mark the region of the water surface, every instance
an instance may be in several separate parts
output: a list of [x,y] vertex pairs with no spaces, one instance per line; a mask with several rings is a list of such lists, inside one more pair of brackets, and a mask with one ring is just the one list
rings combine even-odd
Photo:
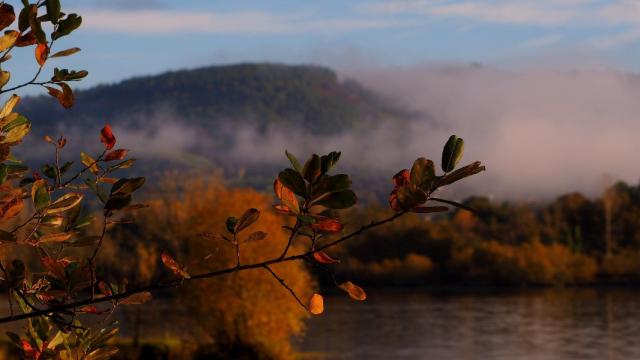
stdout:
[[457,293],[438,293],[416,290],[369,290],[369,300],[360,303],[339,295],[326,297],[324,315],[309,320],[307,335],[297,345],[299,350],[312,354],[322,354],[325,359],[409,359],[449,360],[454,359],[640,359],[640,289],[541,289],[524,291]]

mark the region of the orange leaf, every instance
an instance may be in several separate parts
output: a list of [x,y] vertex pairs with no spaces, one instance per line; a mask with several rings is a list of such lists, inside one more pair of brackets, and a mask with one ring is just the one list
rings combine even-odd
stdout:
[[410,181],[410,173],[407,169],[403,169],[393,176],[393,182],[395,187],[397,187],[405,185],[409,183]]
[[256,241],[264,240],[268,235],[266,232],[262,231],[256,231],[248,236],[245,242],[249,242]]
[[111,150],[114,146],[116,142],[116,139],[112,132],[111,126],[107,124],[101,129],[100,134],[100,140],[105,146],[106,150]]
[[54,97],[58,99],[59,102],[63,107],[68,108],[72,107],[75,101],[73,92],[71,88],[65,83],[57,83],[62,89],[62,91],[49,86],[45,86],[47,89],[49,94]]
[[319,315],[323,313],[324,309],[323,298],[320,294],[315,293],[310,297],[308,307],[309,312],[315,315]]
[[326,218],[320,220],[314,223],[309,226],[314,229],[319,231],[328,232],[332,233],[339,232],[344,228],[344,225],[335,219]]
[[18,215],[22,210],[24,205],[22,197],[22,190],[16,189],[5,195],[0,200],[0,221],[12,218]]
[[88,305],[81,308],[77,309],[77,312],[82,313],[89,314],[93,314],[97,315],[105,313],[105,311],[100,311],[96,306],[92,305]]
[[111,151],[106,154],[104,160],[106,161],[123,160],[126,156],[128,152],[128,150],[124,149],[118,149]]
[[367,296],[364,290],[358,286],[349,281],[348,281],[338,285],[339,288],[348,293],[348,294],[352,299],[360,301],[364,301],[365,300]]
[[300,212],[298,200],[292,190],[283,185],[277,178],[274,183],[274,191],[277,197],[282,203],[285,206],[295,213],[299,213]]
[[333,258],[324,252],[323,251],[320,251],[313,253],[313,258],[318,262],[324,264],[335,264],[340,262],[340,260],[338,259]]
[[45,63],[49,54],[49,49],[47,45],[45,44],[38,44],[36,48],[35,49],[35,56],[36,60],[40,66],[43,66]]
[[165,252],[164,251],[161,255],[161,259],[164,265],[175,273],[175,274],[180,276],[186,279],[190,279],[190,275],[185,271],[183,267],[178,264],[175,260],[175,259]]

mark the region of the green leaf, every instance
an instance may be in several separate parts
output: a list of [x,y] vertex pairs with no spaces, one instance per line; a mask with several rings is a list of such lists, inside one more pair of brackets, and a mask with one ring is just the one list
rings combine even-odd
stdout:
[[82,17],[74,13],[69,15],[64,19],[60,20],[57,30],[52,34],[52,39],[57,39],[63,36],[68,35],[75,30],[81,25],[82,21]]
[[57,177],[57,171],[55,167],[49,164],[43,164],[41,167],[41,172],[46,176],[49,178],[54,179]]
[[111,194],[114,195],[116,194],[125,196],[131,194],[143,186],[145,182],[145,177],[137,177],[135,178],[123,178],[114,183],[111,189]]
[[292,169],[285,169],[278,174],[278,178],[281,183],[286,187],[292,191],[297,195],[302,197],[306,197],[306,185],[301,175],[296,171]]
[[410,176],[410,181],[414,184],[419,187],[426,192],[430,191],[432,185],[436,178],[435,171],[435,167],[433,161],[427,159],[423,157],[416,159],[411,169]]
[[29,24],[34,35],[36,39],[39,44],[46,44],[47,42],[46,35],[42,28],[40,21],[37,18],[37,5],[31,4],[29,12]]
[[46,0],[46,4],[47,14],[49,17],[49,19],[53,24],[57,24],[59,20],[61,8],[60,1],[58,0]]
[[9,175],[8,166],[4,164],[0,164],[0,184],[4,183],[7,179],[8,175]]
[[108,198],[105,204],[104,208],[105,214],[109,214],[115,210],[119,210],[124,208],[130,204],[132,200],[132,195],[130,194],[126,195],[118,193],[116,194],[111,194]]
[[228,231],[233,234],[235,233],[236,224],[238,223],[239,219],[235,217],[230,217],[226,220],[225,224]]
[[427,200],[427,196],[424,191],[419,188],[414,184],[411,183],[397,188],[397,197],[399,206],[404,210],[409,210],[419,205],[423,204]]
[[307,215],[300,214],[296,217],[302,222],[308,224],[312,224],[316,222],[316,220],[314,217]]
[[308,182],[312,184],[318,179],[321,174],[321,159],[317,154],[313,154],[310,159],[308,159],[304,166],[303,171],[303,176]]
[[238,233],[245,229],[254,223],[258,220],[260,215],[260,211],[254,208],[250,208],[241,217],[236,224],[234,233]]
[[339,160],[342,152],[338,152],[334,151],[327,155],[323,155],[321,158],[321,174],[325,174],[334,167]]
[[442,158],[442,171],[447,172],[452,171],[461,158],[463,154],[464,148],[464,142],[462,138],[459,138],[455,135],[451,135],[451,136],[445,145],[443,149]]
[[352,182],[349,176],[345,174],[338,174],[333,176],[327,175],[323,175],[314,187],[313,190],[313,194],[312,194],[314,198],[318,197],[326,193],[334,192],[338,192],[342,191],[347,190],[351,187]]
[[300,163],[296,157],[292,154],[285,150],[285,153],[290,162],[295,170],[300,173],[302,173],[303,169],[302,165]]
[[48,206],[50,202],[50,195],[47,188],[47,184],[46,180],[41,179],[34,182],[32,186],[32,199],[36,210],[40,210]]
[[320,199],[313,204],[316,205],[320,205],[332,209],[345,209],[351,207],[357,203],[357,197],[353,191],[349,190],[345,190],[343,191],[335,192],[331,193],[327,196]]

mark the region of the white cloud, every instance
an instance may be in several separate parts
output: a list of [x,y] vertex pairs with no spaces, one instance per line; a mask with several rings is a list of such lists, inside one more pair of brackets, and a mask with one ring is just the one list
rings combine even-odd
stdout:
[[183,32],[193,32],[227,34],[271,34],[321,32],[342,32],[376,28],[382,28],[399,26],[404,25],[397,21],[384,19],[354,18],[318,18],[309,13],[285,14],[256,11],[246,11],[219,13],[215,12],[202,12],[159,10],[152,10],[148,9],[135,11],[103,10],[90,10],[79,11],[85,19],[83,26],[87,29],[110,32],[145,34],[157,34]]

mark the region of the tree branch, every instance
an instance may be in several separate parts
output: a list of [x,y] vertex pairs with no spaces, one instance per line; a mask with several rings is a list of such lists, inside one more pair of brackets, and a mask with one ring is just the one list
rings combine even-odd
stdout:
[[0,318],[0,324],[12,322],[31,318],[39,316],[44,316],[98,303],[118,301],[126,298],[135,294],[178,287],[187,282],[210,278],[247,270],[261,268],[265,268],[270,271],[268,266],[289,261],[304,260],[315,253],[337,245],[362,233],[372,228],[391,222],[405,214],[404,212],[398,212],[387,218],[363,226],[357,230],[342,237],[317,248],[298,255],[294,255],[282,258],[277,258],[257,263],[232,267],[200,274],[192,275],[190,279],[175,279],[165,282],[157,283],[128,290],[124,292],[103,297],[84,300],[57,306],[52,306],[47,309],[40,310],[27,313]]

